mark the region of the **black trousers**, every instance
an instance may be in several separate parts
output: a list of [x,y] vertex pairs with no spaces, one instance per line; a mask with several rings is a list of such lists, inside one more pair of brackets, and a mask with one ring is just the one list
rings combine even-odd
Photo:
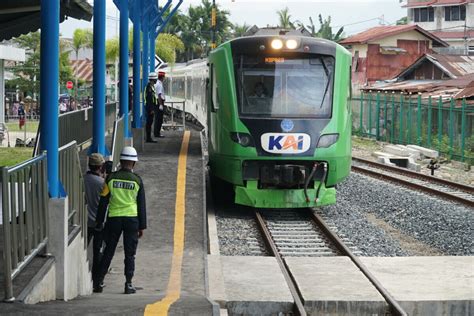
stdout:
[[135,266],[135,256],[138,243],[138,235],[139,227],[138,218],[134,217],[109,217],[107,220],[104,231],[104,238],[106,245],[100,267],[100,275],[99,282],[104,278],[109,268],[114,255],[119,240],[123,231],[123,243],[125,258],[124,263],[125,265],[124,272],[127,282],[131,282],[134,274]]
[[155,112],[155,120],[154,131],[154,135],[155,137],[159,137],[161,135],[161,131],[163,122],[164,115],[164,111],[162,110],[157,109]]
[[151,133],[154,117],[153,111],[149,110],[147,110],[146,123],[146,140],[151,140]]
[[100,274],[100,263],[102,259],[102,253],[101,251],[103,243],[103,233],[95,230],[94,229],[93,227],[88,227],[88,244],[90,244],[92,238],[93,240],[93,248],[92,271],[92,279],[94,283],[94,284],[98,282]]

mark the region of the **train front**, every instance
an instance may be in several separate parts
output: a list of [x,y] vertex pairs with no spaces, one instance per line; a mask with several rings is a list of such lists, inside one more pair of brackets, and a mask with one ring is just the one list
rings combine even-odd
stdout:
[[351,56],[344,48],[332,42],[308,37],[274,36],[239,38],[223,45],[210,55],[210,108],[208,115],[210,165],[212,175],[234,184],[235,203],[260,208],[300,208],[334,204],[336,200],[335,185],[343,180],[350,173],[351,151],[351,119],[350,108],[347,101],[350,93],[350,72]]

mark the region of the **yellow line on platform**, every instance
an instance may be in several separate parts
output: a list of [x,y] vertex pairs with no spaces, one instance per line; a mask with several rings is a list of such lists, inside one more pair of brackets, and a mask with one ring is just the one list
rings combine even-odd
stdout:
[[186,182],[186,176],[187,154],[189,145],[190,133],[189,131],[185,131],[178,160],[178,168],[176,190],[175,215],[174,240],[174,244],[172,262],[170,276],[167,288],[166,296],[162,300],[146,306],[144,314],[145,316],[154,315],[167,315],[170,307],[174,303],[180,298],[182,264],[184,248],[185,234],[185,204]]

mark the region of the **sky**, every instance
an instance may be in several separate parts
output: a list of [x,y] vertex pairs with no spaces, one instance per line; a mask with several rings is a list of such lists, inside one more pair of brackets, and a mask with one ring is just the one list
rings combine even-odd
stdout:
[[[215,0],[220,8],[230,11],[230,19],[232,23],[255,25],[262,27],[269,25],[276,26],[278,21],[277,11],[288,7],[292,20],[301,20],[305,25],[309,24],[309,17],[313,18],[314,23],[319,27],[318,15],[322,14],[324,18],[330,15],[334,32],[341,26],[345,26],[345,35],[352,35],[382,23],[393,24],[400,18],[406,15],[406,9],[401,8],[399,0],[303,0],[296,1],[272,0]],[[107,38],[114,37],[117,33],[118,22],[116,21],[117,11],[112,0],[106,0],[107,10]],[[60,31],[63,36],[71,38],[75,28],[92,28],[92,23],[70,18],[61,24]],[[198,5],[202,0],[184,0],[180,9],[185,13],[190,5]],[[160,0],[160,4],[166,1]],[[177,0],[172,1],[178,4]],[[91,4],[93,1],[88,0]]]

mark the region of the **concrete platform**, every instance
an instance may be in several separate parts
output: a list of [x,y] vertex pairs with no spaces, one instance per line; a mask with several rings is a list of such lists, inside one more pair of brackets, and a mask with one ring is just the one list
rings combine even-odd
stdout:
[[388,306],[384,299],[348,257],[286,257],[286,261],[301,293],[304,301],[305,308],[309,315],[385,315]]
[[[411,316],[422,315],[474,315],[474,257],[394,257],[390,258],[368,257],[360,257],[362,261],[385,288]],[[358,269],[345,257],[313,258],[300,258],[286,259],[304,299],[305,307],[309,315],[385,315],[387,305],[383,298]]]
[[228,315],[277,315],[280,313],[290,313],[293,309],[293,299],[275,258],[271,257],[229,256],[210,256],[213,257],[208,260],[210,277],[211,299],[219,301],[222,308],[226,308]]
[[[157,302],[166,296],[172,263],[175,214],[178,157],[183,137],[183,132],[165,132],[165,138],[159,139],[157,144],[145,144],[145,151],[139,154],[139,161],[134,171],[143,178],[146,193],[147,205],[148,227],[138,245],[134,283],[138,290],[135,295],[124,295],[123,291],[125,279],[123,273],[123,247],[120,241],[110,271],[105,280],[106,287],[103,293],[79,298],[67,302],[57,301],[29,306],[20,303],[8,304],[0,303],[0,314],[78,315],[143,315],[146,306]],[[180,298],[170,306],[168,315],[214,315],[217,306],[208,301],[206,290],[205,266],[207,251],[207,243],[205,237],[204,205],[203,200],[203,168],[199,132],[192,132],[187,157],[186,193],[185,202],[186,209],[183,260],[182,268],[178,269],[181,273]]]
[[474,315],[474,257],[443,257],[397,257],[389,258],[361,257],[362,262],[367,266],[374,275],[410,315]]

